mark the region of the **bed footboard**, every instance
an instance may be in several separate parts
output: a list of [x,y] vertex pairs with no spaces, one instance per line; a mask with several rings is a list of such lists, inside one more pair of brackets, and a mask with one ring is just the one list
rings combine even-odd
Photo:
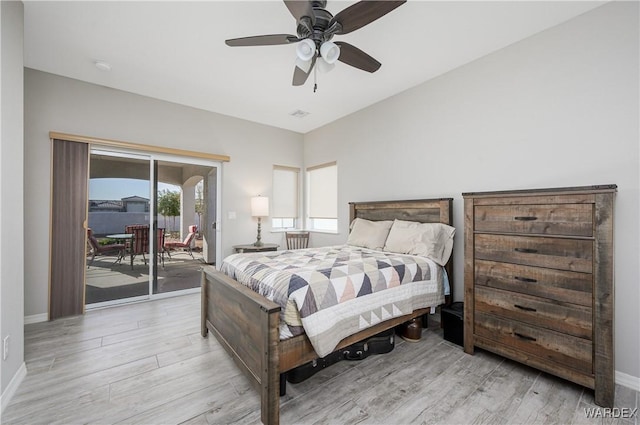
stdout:
[[210,266],[205,266],[202,275],[202,321],[201,328],[202,336],[206,337],[209,329],[252,383],[261,396],[261,419],[264,424],[277,424],[279,420],[279,352],[278,348],[279,336],[279,318],[280,306],[259,295]]

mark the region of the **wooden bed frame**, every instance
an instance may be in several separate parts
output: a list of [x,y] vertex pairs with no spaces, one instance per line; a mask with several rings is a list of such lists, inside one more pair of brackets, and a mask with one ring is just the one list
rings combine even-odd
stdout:
[[[258,294],[210,266],[205,266],[202,275],[202,314],[201,333],[204,338],[210,330],[253,384],[261,398],[261,419],[264,424],[279,424],[280,375],[296,367],[318,358],[306,335],[300,335],[283,341],[279,341],[279,322],[280,306]],[[350,202],[350,222],[357,217],[374,221],[399,219],[422,222],[438,222],[452,225],[452,198],[402,201]],[[342,340],[335,349],[338,350],[427,313],[429,308],[415,311],[411,314],[385,321]],[[445,267],[452,287],[453,255]]]

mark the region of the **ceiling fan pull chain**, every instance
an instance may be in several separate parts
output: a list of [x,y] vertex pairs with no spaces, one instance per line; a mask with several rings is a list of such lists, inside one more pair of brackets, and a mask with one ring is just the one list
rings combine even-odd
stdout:
[[316,92],[317,88],[317,66],[314,66],[313,73],[314,71],[314,93]]

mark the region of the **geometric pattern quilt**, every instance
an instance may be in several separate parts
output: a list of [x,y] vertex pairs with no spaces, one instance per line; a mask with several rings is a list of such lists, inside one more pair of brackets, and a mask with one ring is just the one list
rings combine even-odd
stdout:
[[417,309],[442,304],[444,300],[442,267],[428,258],[373,250],[345,245],[308,249],[236,254],[226,257],[220,268],[222,272],[281,306],[280,321],[280,339],[306,333],[320,358],[332,352],[339,341],[348,336],[385,320],[411,313]]

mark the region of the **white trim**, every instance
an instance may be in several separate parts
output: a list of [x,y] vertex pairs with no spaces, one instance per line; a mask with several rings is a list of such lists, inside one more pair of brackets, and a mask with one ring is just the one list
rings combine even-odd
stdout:
[[619,371],[615,371],[615,383],[622,386],[629,388],[636,391],[640,391],[640,377],[636,377]]
[[201,286],[196,286],[198,287],[175,291],[165,292],[151,295],[150,301],[181,296],[201,292]]
[[176,163],[183,163],[206,166],[209,167],[218,167],[222,165],[223,161],[207,158],[201,158],[168,153],[160,152],[151,152],[149,155],[155,160],[171,162]]
[[215,247],[216,251],[215,256],[215,264],[218,265],[222,263],[222,228],[221,230],[222,204],[223,179],[222,170],[223,162],[220,162],[216,167],[216,201],[215,236]]
[[[154,216],[157,220],[155,209],[158,199],[157,192],[154,196],[154,187],[157,191],[156,183],[155,185],[156,177],[154,171],[154,165],[157,165],[158,160],[152,157],[149,163],[149,197],[151,201],[149,204],[149,216],[148,225],[150,230],[148,234],[149,239],[148,243],[149,251],[149,260],[145,262],[148,263],[148,290],[147,295],[153,293],[153,289],[154,277],[153,273],[154,261],[151,261],[152,255],[151,249],[157,242],[156,234],[154,230]],[[156,247],[155,255],[156,259],[159,247]],[[157,268],[159,265],[157,259],[155,262]],[[182,195],[181,196],[181,203],[182,201]],[[180,191],[182,193],[182,187]]]
[[87,304],[85,306],[85,312],[100,309],[119,306],[124,304],[142,302],[150,300],[149,295],[138,296],[125,298],[120,298],[113,300],[106,301],[97,303]]
[[86,311],[88,312],[94,310],[106,309],[129,304],[150,302],[161,299],[177,297],[190,294],[201,292],[201,286],[196,286],[198,287],[161,293],[134,297],[119,299],[119,302],[109,301],[86,305]]
[[105,147],[102,146],[98,147],[93,147],[97,145],[90,145],[90,154],[116,157],[121,158],[129,158],[136,159],[144,161],[150,161],[150,153],[124,149]]
[[44,322],[48,321],[48,313],[40,313],[42,314],[37,314],[24,317],[24,323],[25,325]]
[[341,234],[339,230],[334,231],[332,230],[327,230],[309,229],[308,231],[312,233],[313,233],[332,234],[337,235]]
[[18,370],[9,383],[7,387],[4,392],[0,396],[0,413],[3,412],[20,385],[26,376],[27,372],[26,364],[23,362]]

